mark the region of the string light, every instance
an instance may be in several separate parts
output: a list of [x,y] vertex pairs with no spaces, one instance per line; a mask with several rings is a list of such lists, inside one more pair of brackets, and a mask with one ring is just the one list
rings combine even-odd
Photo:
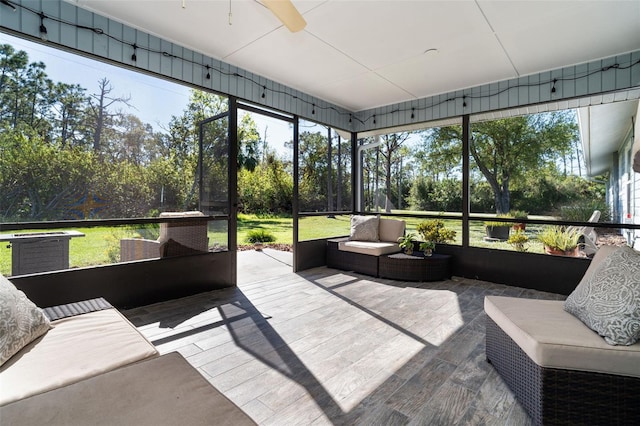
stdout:
[[6,0],[2,0],[1,3],[11,8],[13,12],[16,12],[17,9],[16,8],[13,4]]
[[[176,59],[196,65],[204,66],[207,70],[206,80],[211,79],[210,69],[222,75],[241,79],[263,88],[261,96],[264,100],[267,89],[274,93],[289,97],[302,103],[312,106],[312,114],[315,114],[316,107],[325,110],[330,110],[341,116],[349,115],[349,123],[355,120],[363,125],[371,119],[377,125],[376,114],[366,117],[359,117],[332,105],[317,105],[285,90],[268,88],[253,78],[236,72],[230,72],[220,68],[201,64],[195,61],[172,54],[168,52],[134,44],[107,33],[101,28],[82,25],[44,14],[45,13],[21,4],[15,4],[8,0],[0,0],[0,3],[16,11],[17,6],[40,17],[40,25],[39,29],[41,37],[46,42],[48,38],[47,29],[44,23],[44,19],[49,19],[56,22],[83,30],[90,31],[98,35],[102,35],[119,43],[130,45],[134,50],[131,59],[137,61],[136,50],[140,49],[150,53],[159,54],[164,57]],[[441,105],[461,98],[463,108],[467,106],[466,99],[482,99],[494,97],[511,90],[530,87],[541,87],[551,84],[551,93],[556,93],[556,83],[566,81],[575,81],[614,69],[626,70],[640,65],[640,58],[626,65],[617,63],[587,72],[583,74],[570,77],[556,78],[550,80],[533,83],[520,83],[508,86],[495,92],[477,95],[454,96],[419,108],[396,108],[382,113],[383,116],[387,116],[411,111],[411,118],[415,118],[415,110],[424,111],[435,108]],[[187,3],[183,0],[183,8]]]
[[46,17],[44,13],[42,12],[41,11],[39,15],[40,19],[40,27],[39,25],[40,36],[43,41],[47,41],[48,37],[47,36],[47,29],[45,25],[44,24],[44,20]]

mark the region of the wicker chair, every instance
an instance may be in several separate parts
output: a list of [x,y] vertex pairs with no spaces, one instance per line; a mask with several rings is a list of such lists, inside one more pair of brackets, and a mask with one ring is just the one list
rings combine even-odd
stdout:
[[574,317],[562,309],[562,301],[534,300],[489,296],[485,299],[486,323],[486,358],[499,374],[536,425],[571,425],[636,424],[640,418],[640,343],[626,347],[608,347],[604,340]]
[[[178,222],[164,222],[160,224],[160,237],[156,240],[152,240],[136,238],[120,239],[120,256],[122,262],[162,257],[167,257],[208,252],[207,222],[203,220],[182,220]],[[198,218],[205,215],[197,210],[192,212],[165,212],[160,214],[160,218]]]

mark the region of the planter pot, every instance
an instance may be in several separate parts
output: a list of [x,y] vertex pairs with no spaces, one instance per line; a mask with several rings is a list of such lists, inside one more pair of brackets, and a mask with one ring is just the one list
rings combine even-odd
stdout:
[[526,224],[524,223],[517,223],[512,226],[513,230],[516,231],[520,230],[521,231],[525,231],[526,227]]
[[433,250],[434,249],[427,249],[424,251],[424,255],[428,257],[428,256],[432,256]]
[[263,243],[261,242],[258,242],[254,243],[254,249],[257,251],[261,251],[263,248]]
[[576,257],[578,257],[579,253],[579,247],[570,250],[564,251],[553,248],[550,247],[545,245],[544,247],[546,255],[547,254],[559,256]]
[[487,237],[488,239],[506,241],[509,237],[511,226],[485,226]]

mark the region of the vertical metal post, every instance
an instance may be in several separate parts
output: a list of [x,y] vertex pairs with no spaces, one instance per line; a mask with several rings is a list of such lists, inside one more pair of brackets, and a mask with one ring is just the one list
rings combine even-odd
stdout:
[[229,174],[228,193],[230,207],[229,211],[228,226],[229,251],[231,252],[230,278],[233,284],[237,286],[237,221],[238,199],[237,177],[238,175],[238,116],[237,109],[238,107],[237,98],[229,96],[229,103],[228,133],[229,143]]
[[351,136],[351,192],[352,204],[351,208],[352,212],[361,211],[362,209],[362,197],[363,173],[361,165],[361,160],[359,157],[359,152],[357,148],[357,133],[352,131]]
[[295,115],[293,122],[293,194],[292,207],[293,229],[293,272],[298,272],[298,252],[297,248],[299,239],[299,117]]
[[336,210],[341,211],[345,209],[343,209],[342,196],[342,163],[341,142],[341,137],[338,133],[338,154],[337,173],[338,177],[337,178],[337,197]]
[[467,114],[462,117],[462,196],[462,247],[469,247],[470,237],[469,232],[470,196],[469,191],[470,193],[470,150],[469,150],[471,134],[470,123],[470,115]]
[[332,132],[330,127],[328,127],[327,130],[328,143],[327,162],[327,207],[329,212],[333,211],[333,190],[332,167]]

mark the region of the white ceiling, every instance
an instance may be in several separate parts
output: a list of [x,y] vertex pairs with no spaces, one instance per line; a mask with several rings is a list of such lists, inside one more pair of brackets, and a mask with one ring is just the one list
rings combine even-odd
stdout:
[[[263,6],[255,0],[183,0],[162,0],[67,0],[72,3],[315,96],[354,111],[411,100],[594,60],[640,49],[640,1],[579,1],[495,1],[483,0],[429,1],[380,0],[374,1],[342,0],[292,0],[309,25],[302,32],[291,33]],[[430,48],[439,49],[437,54],[424,54]],[[228,25],[230,5],[233,25]]]

